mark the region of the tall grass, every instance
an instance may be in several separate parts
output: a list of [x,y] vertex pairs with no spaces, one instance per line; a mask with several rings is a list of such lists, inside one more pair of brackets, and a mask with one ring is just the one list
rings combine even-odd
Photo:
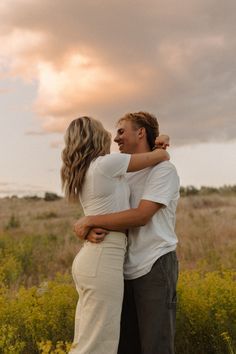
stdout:
[[[0,353],[6,354],[67,353],[73,336],[74,315],[77,296],[71,277],[71,265],[74,257],[81,247],[81,243],[75,236],[72,230],[73,223],[82,213],[79,205],[69,205],[63,200],[53,200],[8,198],[0,200]],[[179,302],[177,314],[176,354],[235,354],[236,338],[236,287],[235,283],[236,271],[236,196],[232,195],[223,196],[218,193],[214,195],[201,195],[197,194],[181,198],[178,206],[176,227],[179,240],[178,252],[181,268],[179,283]]]
[[181,263],[182,269],[194,268],[200,264],[208,270],[213,270],[225,268],[235,268],[236,260],[236,197],[231,196],[225,197],[214,195],[205,197],[193,196],[180,199],[177,215],[177,222],[176,227],[179,238],[178,253]]

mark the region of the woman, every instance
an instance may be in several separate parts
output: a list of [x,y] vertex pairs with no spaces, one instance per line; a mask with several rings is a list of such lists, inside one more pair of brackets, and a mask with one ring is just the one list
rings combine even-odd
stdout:
[[[105,130],[100,122],[88,117],[82,117],[72,121],[66,132],[65,139],[65,147],[62,153],[63,166],[61,172],[62,183],[66,196],[71,200],[80,199],[85,215],[104,214],[129,209],[129,190],[124,177],[126,172],[134,172],[169,159],[168,153],[162,149],[142,154],[110,154],[111,134]],[[126,237],[125,232],[110,232],[108,237],[101,243],[97,244],[85,242],[82,248],[73,262],[72,271],[73,276],[79,296],[76,312],[74,341],[70,353],[85,354],[113,354],[117,353],[119,337],[121,308],[123,295],[123,265],[126,248]]]

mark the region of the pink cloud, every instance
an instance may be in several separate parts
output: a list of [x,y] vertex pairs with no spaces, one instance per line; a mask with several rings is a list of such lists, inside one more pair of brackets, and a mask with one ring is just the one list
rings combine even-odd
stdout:
[[[235,66],[234,59],[236,48],[234,32],[234,16],[235,5],[233,0],[214,6],[210,0],[183,0],[180,7],[178,1],[151,0],[135,3],[123,1],[116,3],[105,0],[97,2],[89,0],[85,2],[72,0],[68,3],[60,0],[55,3],[48,0],[20,2],[13,0],[1,2],[0,13],[3,20],[0,26],[0,75],[6,75],[6,69],[9,75],[19,77],[23,80],[36,81],[38,86],[37,96],[32,107],[39,117],[43,132],[62,132],[70,120],[79,115],[88,114],[103,120],[110,130],[114,125],[116,119],[126,111],[143,109],[158,114],[165,129],[178,137],[180,141],[188,139],[208,139],[212,136],[219,137],[221,133],[220,128],[226,121],[229,128],[233,124],[235,107]],[[226,128],[223,135],[228,138],[235,136],[235,129]],[[208,121],[213,129],[208,131]]]

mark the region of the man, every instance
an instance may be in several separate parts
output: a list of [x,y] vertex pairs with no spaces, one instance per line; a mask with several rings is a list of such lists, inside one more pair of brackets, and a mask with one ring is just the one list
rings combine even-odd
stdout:
[[[179,179],[175,168],[168,160],[153,167],[138,172],[126,174],[131,193],[131,210],[105,215],[85,217],[82,223],[84,227],[101,227],[109,230],[117,230],[129,228],[128,243],[128,250],[124,268],[125,285],[122,315],[120,340],[118,354],[174,354],[174,343],[176,308],[176,287],[178,275],[178,263],[175,252],[177,240],[174,230],[175,224],[175,214],[179,192]],[[154,147],[155,138],[159,135],[159,129],[156,117],[146,112],[127,113],[118,121],[117,134],[114,140],[118,145],[121,153],[140,153],[151,151]],[[89,241],[98,242],[103,240],[105,233],[99,235],[92,231],[89,236]],[[79,234],[82,226],[75,224],[75,230]]]

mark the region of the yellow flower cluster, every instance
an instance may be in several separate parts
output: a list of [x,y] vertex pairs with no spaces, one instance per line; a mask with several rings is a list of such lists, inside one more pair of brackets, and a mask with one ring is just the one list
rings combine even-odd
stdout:
[[177,314],[177,323],[176,346],[179,353],[183,353],[204,354],[202,353],[230,354],[234,353],[233,348],[236,344],[236,272],[232,271],[221,271],[204,273],[200,271],[186,271],[181,273],[178,286],[179,302]]
[[[58,275],[54,281],[45,282],[40,286],[27,289],[22,287],[14,295],[4,286],[0,287],[0,352],[4,354],[48,354],[58,354],[67,353],[73,338],[74,316],[77,299],[77,295],[70,277]],[[204,273],[200,271],[185,271],[180,274],[178,290],[177,324],[176,343],[176,354],[233,354],[236,343],[236,287],[235,283],[236,273],[232,271],[212,272]]]

